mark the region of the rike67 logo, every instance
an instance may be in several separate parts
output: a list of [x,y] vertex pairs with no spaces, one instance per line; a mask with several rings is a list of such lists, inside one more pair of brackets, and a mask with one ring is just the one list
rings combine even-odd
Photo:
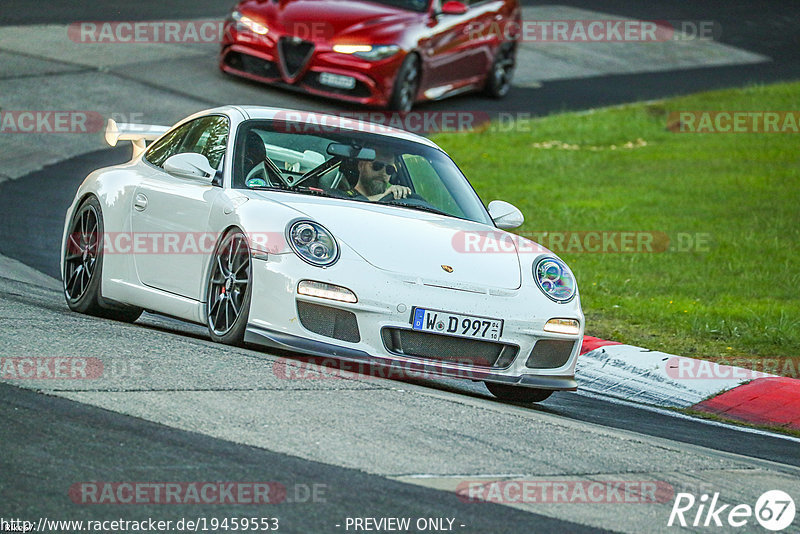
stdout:
[[691,493],[677,493],[668,522],[668,526],[695,527],[721,527],[725,526],[737,528],[744,527],[750,524],[753,518],[765,529],[776,532],[784,530],[793,523],[796,513],[795,503],[791,496],[780,490],[770,490],[761,495],[757,500],[754,508],[747,504],[732,505],[719,503],[719,493],[715,492],[711,498],[708,494],[703,494],[698,500]]

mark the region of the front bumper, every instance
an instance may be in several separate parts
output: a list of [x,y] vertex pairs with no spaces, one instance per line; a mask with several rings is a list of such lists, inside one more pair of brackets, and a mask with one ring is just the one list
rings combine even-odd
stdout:
[[574,391],[578,388],[574,376],[547,376],[525,375],[517,377],[494,373],[485,369],[454,366],[446,366],[428,361],[380,357],[375,357],[363,351],[252,326],[247,327],[244,342],[274,349],[293,351],[324,358],[335,357],[339,359],[396,369],[399,363],[402,371],[398,375],[403,378],[426,377],[432,375],[455,378],[466,378],[474,380],[485,380],[507,384],[541,389]]
[[[292,253],[269,256],[269,261],[254,260],[251,309],[245,341],[272,348],[292,350],[306,354],[404,369],[408,373],[472,379],[551,390],[576,390],[574,374],[582,337],[583,316],[577,298],[567,304],[557,304],[549,300],[527,278],[520,289],[514,290],[476,288],[469,290],[442,287],[441,281],[426,281],[378,269],[358,258],[348,258],[346,253],[333,267],[322,269],[304,263]],[[416,306],[465,314],[503,319],[504,324],[500,342],[516,350],[513,360],[503,362],[502,366],[495,366],[480,359],[472,365],[461,359],[422,357],[394,352],[386,342],[388,330],[411,331],[411,310]],[[353,314],[357,323],[358,334],[349,341],[309,331],[298,311],[298,302],[328,307]],[[346,287],[357,294],[358,302],[351,304],[297,294],[299,280],[314,280]],[[540,341],[558,341],[567,349],[557,366],[531,369],[535,344]],[[569,318],[580,320],[581,334],[576,336],[548,333],[542,329],[550,318]],[[434,340],[453,337],[439,334],[427,334]]]
[[[395,77],[404,56],[402,52],[384,60],[372,62],[350,55],[333,52],[330,43],[315,43],[309,58],[296,69],[290,68],[284,55],[280,53],[278,44],[279,36],[262,36],[236,31],[232,26],[226,33],[219,59],[219,66],[223,72],[261,82],[277,85],[318,95],[363,105],[386,106],[389,100]],[[334,87],[323,84],[320,76],[324,73],[355,78],[355,87],[350,89]]]

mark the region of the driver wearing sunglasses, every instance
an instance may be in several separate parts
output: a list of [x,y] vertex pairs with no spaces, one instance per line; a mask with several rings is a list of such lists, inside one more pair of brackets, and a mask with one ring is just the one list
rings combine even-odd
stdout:
[[353,191],[373,202],[391,194],[394,199],[407,198],[411,193],[410,188],[403,186],[390,184],[390,179],[397,174],[398,168],[393,154],[380,149],[376,149],[376,158],[372,161],[358,161],[359,178]]

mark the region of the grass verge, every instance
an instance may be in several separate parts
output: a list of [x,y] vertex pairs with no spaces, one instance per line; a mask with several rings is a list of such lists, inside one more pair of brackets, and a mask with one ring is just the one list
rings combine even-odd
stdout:
[[[587,325],[587,334],[662,351],[713,360],[737,358],[780,360],[784,375],[797,377],[800,340],[800,273],[798,247],[800,240],[800,133],[675,133],[668,128],[670,111],[797,111],[800,82],[703,93],[679,98],[576,113],[566,113],[504,125],[496,124],[481,132],[439,134],[433,139],[456,160],[484,200],[504,199],[520,207],[527,219],[518,232],[550,248],[568,262],[578,278]],[[620,232],[632,232],[634,252],[589,252],[605,239],[620,242]],[[635,249],[648,235],[653,252]]]

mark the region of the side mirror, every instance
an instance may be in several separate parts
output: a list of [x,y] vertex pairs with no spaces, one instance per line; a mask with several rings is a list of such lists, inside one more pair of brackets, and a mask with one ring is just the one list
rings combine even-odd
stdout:
[[511,229],[516,228],[522,225],[524,221],[524,217],[521,211],[510,203],[504,201],[496,200],[489,203],[488,207],[488,211],[492,219],[498,228],[503,229]]
[[468,7],[463,3],[459,1],[455,0],[447,0],[442,6],[440,13],[446,15],[460,15],[464,14],[468,11]]
[[211,167],[207,159],[204,155],[196,153],[181,153],[169,157],[164,163],[164,170],[171,175],[178,177],[197,180],[210,184],[215,176],[216,170]]

